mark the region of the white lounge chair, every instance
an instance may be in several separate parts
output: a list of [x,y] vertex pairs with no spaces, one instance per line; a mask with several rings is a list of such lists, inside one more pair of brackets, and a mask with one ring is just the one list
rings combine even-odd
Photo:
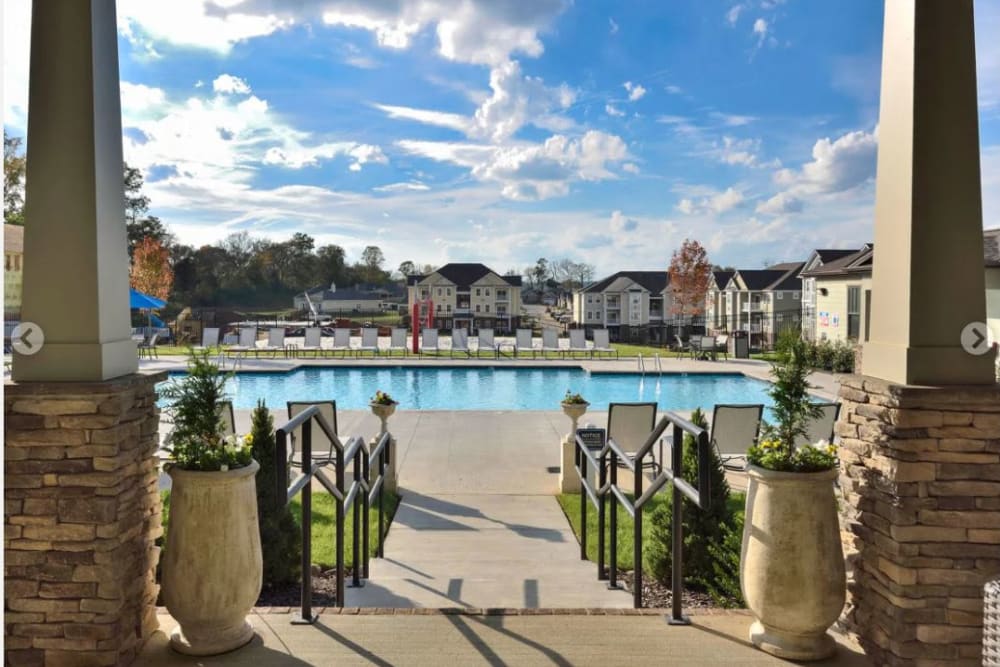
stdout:
[[459,328],[452,331],[450,356],[454,356],[455,352],[459,352],[463,353],[467,356],[471,356],[468,341],[468,333],[466,328]]
[[[608,411],[608,437],[614,441],[624,453],[634,460],[636,452],[644,445],[654,430],[658,404],[654,402],[639,402],[637,403],[610,403]],[[650,449],[650,456],[643,461],[643,468],[658,471],[662,463],[662,443],[661,441],[658,461],[654,452]],[[619,463],[619,467],[627,467],[623,464]]]
[[713,336],[700,336],[697,343],[697,347],[693,347],[693,351],[698,359],[706,360],[710,359],[714,361],[717,359],[716,342],[716,338]]
[[592,356],[599,353],[614,354],[617,359],[619,355],[618,350],[610,346],[609,333],[608,329],[595,329],[593,333],[593,343]]
[[345,358],[351,350],[350,341],[350,328],[334,328],[334,340],[331,352],[342,351]]
[[[335,464],[336,460],[333,442],[314,420],[310,430],[311,457],[314,463],[323,464]],[[336,401],[287,401],[288,418],[292,419],[307,408],[316,405],[319,409],[320,414],[330,427],[334,435],[338,434]],[[301,427],[292,432],[292,445],[293,451],[288,453],[290,457],[301,450],[301,443],[299,439],[301,435]]]
[[571,329],[569,332],[569,347],[565,352],[571,356],[575,356],[575,353],[582,352],[586,355],[594,356],[591,350],[587,345],[585,329]]
[[252,352],[256,354],[258,350],[256,345],[257,331],[256,325],[252,327],[241,327],[239,331],[238,344],[227,349],[226,352],[230,359],[234,360],[234,364],[238,364]]
[[691,356],[693,353],[693,346],[690,342],[686,342],[678,335],[674,335],[675,343],[674,349],[678,354],[678,356]]
[[285,352],[285,329],[282,327],[275,327],[268,330],[268,340],[266,345],[260,351],[271,352],[272,357],[276,357],[279,352]]
[[196,346],[192,349],[199,350],[207,350],[219,348],[219,341],[220,329],[216,327],[208,327],[203,330],[202,341],[200,346]]
[[482,328],[478,330],[476,355],[479,357],[482,350],[487,349],[495,358],[497,355],[497,347],[494,338],[494,330],[491,328]]
[[541,351],[543,358],[547,358],[547,352],[555,352],[558,354],[565,354],[565,352],[559,345],[558,333],[553,329],[542,329],[542,344]]
[[515,336],[516,343],[515,346],[515,357],[520,355],[521,351],[530,351],[533,359],[535,357],[536,353],[532,340],[532,329],[517,329]]
[[[731,470],[744,470],[747,450],[758,441],[761,419],[764,406],[760,404],[745,404],[741,405],[719,404],[714,407],[710,433],[710,442],[716,447],[725,468]],[[742,460],[744,464],[736,465],[731,462],[737,460]]]
[[433,352],[438,353],[439,352],[438,339],[438,330],[431,328],[425,328],[422,330],[420,350],[421,353],[433,351]]
[[304,352],[308,351],[312,351],[317,358],[322,351],[322,329],[319,327],[310,327],[305,329],[304,334],[304,341],[303,345],[300,349]]
[[371,352],[375,356],[379,355],[378,344],[378,329],[373,327],[369,327],[367,328],[362,328],[361,335],[362,340],[359,348],[357,348],[357,357],[363,352]]
[[839,415],[840,403],[817,403],[821,413],[815,418],[810,420],[807,426],[806,434],[797,438],[795,443],[796,447],[825,441],[830,443],[834,442],[834,427]]
[[716,337],[715,343],[716,347],[716,354],[722,354],[727,361],[728,359],[728,343],[729,337],[727,334],[723,334]]
[[408,331],[404,328],[394,328],[391,330],[390,345],[389,350],[391,356],[392,351],[402,350],[405,356],[409,351],[407,345],[407,337]]

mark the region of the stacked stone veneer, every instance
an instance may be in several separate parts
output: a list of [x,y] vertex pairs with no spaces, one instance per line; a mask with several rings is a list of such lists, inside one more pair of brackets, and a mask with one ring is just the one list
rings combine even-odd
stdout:
[[878,665],[929,664],[980,665],[984,582],[1000,574],[1000,386],[928,388],[902,386],[867,377],[849,376],[842,380],[840,395],[844,403],[836,433],[841,437],[843,520],[850,571],[848,605],[842,622],[857,636]]
[[154,576],[159,552],[153,541],[162,533],[156,458],[158,422],[154,385],[166,375],[131,375],[113,381],[90,383],[6,383],[4,396],[5,436],[4,532],[5,544],[5,665],[114,665],[130,663],[157,626],[155,604],[158,588]]

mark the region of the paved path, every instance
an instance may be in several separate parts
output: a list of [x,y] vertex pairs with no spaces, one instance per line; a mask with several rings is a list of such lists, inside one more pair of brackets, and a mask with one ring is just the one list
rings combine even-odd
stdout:
[[[358,615],[356,610],[345,610],[345,614],[321,614],[315,626],[291,625],[289,613],[254,614],[251,620],[258,634],[247,646],[225,655],[203,658],[184,657],[167,648],[166,634],[176,625],[166,613],[159,616],[162,632],[156,633],[136,662],[147,667],[187,666],[214,667],[253,665],[272,667],[304,667],[308,665],[395,665],[439,667],[488,665],[609,667],[660,664],[725,667],[758,667],[789,664],[754,649],[746,639],[750,618],[742,612],[692,616],[693,625],[687,627],[667,626],[661,612],[651,616],[589,615],[579,612],[569,615],[523,615],[509,616],[441,614],[425,615]],[[834,658],[809,664],[819,666],[859,667],[870,664],[856,646],[838,637],[839,648]]]

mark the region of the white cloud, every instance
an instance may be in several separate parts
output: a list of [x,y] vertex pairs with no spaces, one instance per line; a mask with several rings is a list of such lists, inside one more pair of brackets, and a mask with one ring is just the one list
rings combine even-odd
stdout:
[[222,74],[213,81],[213,89],[216,93],[245,95],[250,93],[251,89],[244,79],[227,74]]
[[775,174],[775,183],[785,187],[793,194],[805,195],[816,194],[833,194],[850,190],[874,180],[877,149],[877,127],[873,132],[856,131],[845,134],[835,140],[824,138],[817,141],[812,150],[812,161],[804,164],[800,170],[782,169]]
[[379,146],[367,144],[355,144],[346,152],[354,161],[349,168],[352,171],[360,171],[363,165],[368,164],[388,164],[388,159]]
[[630,81],[627,81],[622,85],[629,94],[628,97],[629,101],[636,101],[642,98],[647,92],[643,86],[639,84],[634,84]]
[[632,232],[638,228],[639,224],[635,219],[626,216],[619,210],[614,210],[611,216],[610,223],[611,230],[616,233]]
[[743,203],[744,199],[743,192],[731,187],[721,192],[713,191],[709,188],[700,188],[696,190],[712,192],[708,195],[697,199],[689,197],[682,198],[676,206],[677,210],[686,215],[713,213],[717,215],[728,212]]
[[399,182],[373,188],[375,191],[382,192],[389,192],[426,191],[430,189],[428,185],[418,181],[412,181],[408,182]]
[[640,173],[640,168],[635,163],[627,162],[622,164],[622,170],[628,173],[632,174],[636,174]]
[[804,207],[802,200],[792,194],[785,192],[781,192],[758,205],[755,210],[758,213],[775,216],[801,212]]
[[421,123],[453,129],[466,134],[471,133],[472,127],[472,120],[468,117],[458,114],[399,106],[376,104],[374,106],[387,114],[390,118],[411,120]]
[[713,119],[728,127],[738,127],[750,124],[758,120],[755,116],[726,113],[717,111],[710,111],[709,116]]
[[768,30],[768,22],[763,18],[757,18],[753,25],[753,33],[757,35],[762,39],[767,36]]
[[615,35],[619,32],[620,26],[613,18],[609,17],[609,31],[611,35]]
[[605,106],[605,111],[607,115],[615,117],[621,117],[625,115],[624,111],[619,109],[612,104],[608,102]]
[[684,93],[683,89],[679,86],[673,84],[665,86],[665,91],[671,94],[676,95],[680,95]]
[[721,144],[717,144],[713,153],[721,163],[732,165],[751,166],[757,165],[761,141],[757,139],[737,139],[730,136],[724,136]]
[[152,87],[142,84],[135,84],[125,81],[120,81],[121,102],[123,115],[138,116],[157,109],[165,103],[166,99],[164,91],[159,88]]
[[726,13],[725,17],[727,22],[730,26],[734,26],[738,21],[741,14],[745,7],[743,4],[735,4]]

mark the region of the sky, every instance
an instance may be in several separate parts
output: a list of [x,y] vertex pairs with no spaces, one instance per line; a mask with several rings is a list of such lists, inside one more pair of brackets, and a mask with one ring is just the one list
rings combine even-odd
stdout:
[[[804,260],[815,247],[856,247],[872,239],[883,4],[872,0],[687,0],[628,2],[546,0],[118,0],[118,33],[125,160],[143,171],[152,210],[182,242],[200,246],[239,231],[279,240],[304,231],[320,244],[339,243],[355,261],[367,244],[382,247],[390,269],[407,259],[419,264],[480,260],[500,272],[527,267],[541,256],[593,263],[599,276],[624,269],[664,269],[684,238],[699,239],[714,263],[756,269],[768,262]],[[1000,35],[1000,0],[975,0],[985,227],[1000,226]],[[23,136],[26,120],[30,1],[4,0],[4,129]]]

